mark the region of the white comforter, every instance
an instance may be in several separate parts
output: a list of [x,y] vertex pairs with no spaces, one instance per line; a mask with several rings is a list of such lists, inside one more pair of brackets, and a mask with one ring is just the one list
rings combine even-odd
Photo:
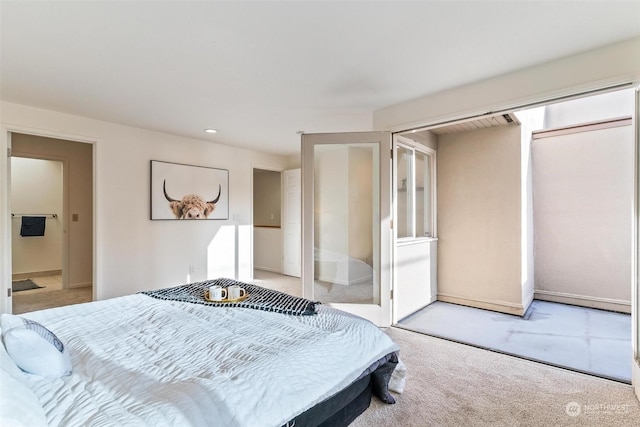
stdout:
[[50,425],[257,426],[279,426],[350,384],[372,363],[398,348],[387,336],[371,323],[337,310],[321,306],[316,316],[291,316],[249,309],[209,307],[195,304],[157,300],[145,295],[138,294],[114,299],[29,313],[24,316],[45,324],[69,347],[74,369],[71,376],[51,381],[29,374],[29,384],[41,401]]

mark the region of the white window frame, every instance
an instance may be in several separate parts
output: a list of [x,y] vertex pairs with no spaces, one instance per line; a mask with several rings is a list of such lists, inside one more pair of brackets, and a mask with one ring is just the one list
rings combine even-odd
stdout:
[[[436,215],[437,211],[436,182],[436,151],[431,148],[418,143],[402,136],[397,136],[394,145],[394,164],[393,168],[394,172],[393,182],[394,192],[393,196],[394,200],[394,212],[397,225],[398,214],[397,197],[398,181],[397,183],[398,146],[413,153],[410,182],[407,182],[407,195],[411,197],[412,219],[411,224],[412,236],[402,237],[398,237],[398,226],[395,227],[396,240],[399,244],[413,241],[437,239],[437,219]],[[426,156],[429,160],[430,171],[431,219],[431,236],[416,236],[416,177],[415,156],[416,152]]]

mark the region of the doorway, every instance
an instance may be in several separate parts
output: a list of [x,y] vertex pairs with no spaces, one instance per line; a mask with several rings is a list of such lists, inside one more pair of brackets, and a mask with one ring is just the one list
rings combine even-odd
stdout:
[[260,286],[297,296],[302,296],[301,273],[301,174],[300,168],[281,171],[261,168],[253,168],[253,282]]
[[631,119],[634,113],[634,90],[625,90],[549,104],[532,110],[509,112],[510,122],[487,129],[477,120],[466,123],[464,127],[444,127],[429,129],[438,138],[438,232],[443,244],[439,244],[438,279],[438,302],[400,321],[402,327],[626,382],[632,381],[628,356],[631,350],[631,312],[633,247],[633,141]]
[[32,295],[66,288],[63,278],[66,274],[63,270],[63,253],[65,252],[63,223],[64,176],[65,172],[64,161],[13,156],[11,160],[11,195],[12,289],[14,297],[14,313],[27,311],[21,301],[23,295]]
[[253,260],[254,270],[258,270],[281,274],[282,268],[281,210],[281,176],[282,172],[273,170],[254,168],[253,173]]
[[[12,266],[12,312],[16,314],[36,310],[84,302],[93,301],[93,145],[84,143],[13,132],[10,135],[11,147],[10,170],[10,198]],[[34,217],[38,223],[35,232],[30,232],[28,226]]]

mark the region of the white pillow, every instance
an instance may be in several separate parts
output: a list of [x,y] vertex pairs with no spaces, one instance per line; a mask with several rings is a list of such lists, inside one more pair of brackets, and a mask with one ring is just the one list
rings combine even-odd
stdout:
[[70,374],[72,369],[70,357],[63,343],[50,331],[39,323],[22,317],[9,314],[1,314],[2,335],[6,350],[18,367],[29,373],[48,378],[56,378]]
[[4,427],[17,427],[46,426],[47,424],[45,413],[37,397],[25,382],[24,374],[17,366],[7,353],[4,346],[0,344],[0,424]]

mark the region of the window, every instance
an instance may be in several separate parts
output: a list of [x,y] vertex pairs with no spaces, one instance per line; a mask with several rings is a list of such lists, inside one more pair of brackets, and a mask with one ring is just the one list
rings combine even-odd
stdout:
[[434,217],[433,213],[434,207],[433,198],[434,192],[433,185],[435,152],[425,147],[421,149],[398,143],[396,147],[396,175],[397,235],[398,239],[408,239],[428,237],[434,237]]

